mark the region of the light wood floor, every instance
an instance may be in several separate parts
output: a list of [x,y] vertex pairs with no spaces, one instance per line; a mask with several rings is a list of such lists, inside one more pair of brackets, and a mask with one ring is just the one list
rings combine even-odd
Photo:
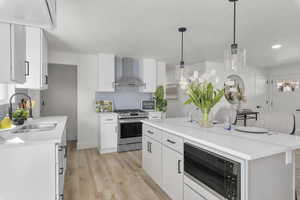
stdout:
[[115,153],[100,155],[96,149],[82,150],[80,151],[76,150],[76,144],[71,142],[68,146],[68,168],[65,181],[65,200],[170,200],[167,196],[144,172],[141,167],[141,151],[137,151],[122,153]]
[[[76,150],[76,143],[69,143],[68,147],[68,168],[65,181],[65,200],[170,200],[167,196],[144,172],[141,167],[142,154],[141,151],[137,151],[122,153],[115,153],[100,155],[96,149],[81,150],[81,151]],[[300,150],[296,152],[296,189],[300,197]]]

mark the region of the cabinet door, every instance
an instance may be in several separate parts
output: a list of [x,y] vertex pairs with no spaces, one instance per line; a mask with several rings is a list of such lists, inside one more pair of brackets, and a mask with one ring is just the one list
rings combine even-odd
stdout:
[[101,128],[101,149],[112,149],[117,148],[118,133],[117,130],[117,124],[113,123],[102,123]]
[[26,27],[26,59],[28,64],[26,72],[26,83],[17,85],[17,88],[36,89],[41,89],[41,81],[42,71],[41,72],[42,65],[41,57],[42,47],[41,39],[42,41],[41,29],[39,28],[30,27]]
[[41,57],[41,89],[48,89],[48,45],[46,36],[43,30],[41,30],[41,43],[42,45],[41,50],[42,48]]
[[155,60],[153,59],[143,59],[141,69],[141,75],[143,82],[144,80],[145,86],[142,90],[142,92],[149,93],[155,92],[156,88],[157,65]]
[[13,25],[5,23],[0,23],[0,53],[1,66],[0,83],[25,83],[25,76],[26,44],[26,34],[23,26],[19,25]]
[[143,166],[148,175],[154,180],[154,182],[161,186],[162,168],[161,157],[162,149],[162,144],[146,136],[144,136],[143,139]]
[[12,68],[12,80],[18,83],[25,83],[26,79],[25,74],[26,62],[26,34],[25,27],[21,25],[11,25],[11,33],[12,35],[11,40],[12,60],[11,66]]
[[99,54],[98,57],[98,91],[101,92],[114,92],[115,90],[114,84],[115,80],[115,57],[114,55],[104,54]]
[[183,198],[183,156],[180,154],[176,152],[165,146],[163,146],[162,163],[162,169],[163,178],[162,182],[163,188],[167,194],[171,197],[172,200],[182,200]]
[[157,86],[164,85],[166,84],[166,63],[162,62],[158,62],[157,65],[157,78],[156,76],[157,82]]

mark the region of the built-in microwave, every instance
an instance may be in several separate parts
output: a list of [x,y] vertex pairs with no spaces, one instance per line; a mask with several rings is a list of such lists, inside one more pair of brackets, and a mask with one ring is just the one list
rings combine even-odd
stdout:
[[211,191],[218,194],[218,195],[225,199],[232,200],[241,200],[241,185],[240,187],[241,179],[241,168],[240,163],[229,159],[217,154],[195,146],[189,143],[184,143],[184,169],[185,175],[192,179],[197,183],[203,185]]

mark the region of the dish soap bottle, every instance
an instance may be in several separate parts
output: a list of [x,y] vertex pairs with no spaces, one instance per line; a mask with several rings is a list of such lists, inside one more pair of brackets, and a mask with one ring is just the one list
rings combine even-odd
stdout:
[[7,129],[12,127],[12,122],[8,116],[8,114],[4,119],[0,121],[0,128],[3,129]]

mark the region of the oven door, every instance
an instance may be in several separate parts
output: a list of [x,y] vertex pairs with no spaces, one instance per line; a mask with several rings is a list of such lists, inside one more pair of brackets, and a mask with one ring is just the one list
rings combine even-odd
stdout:
[[234,161],[228,159],[216,154],[203,149],[199,148],[185,142],[184,147],[184,168],[185,174],[197,183],[204,185],[211,190],[216,193],[229,200],[240,200],[240,164]]
[[142,137],[142,122],[139,120],[120,120],[119,131],[120,131],[119,135],[119,139],[126,139],[131,138]]

